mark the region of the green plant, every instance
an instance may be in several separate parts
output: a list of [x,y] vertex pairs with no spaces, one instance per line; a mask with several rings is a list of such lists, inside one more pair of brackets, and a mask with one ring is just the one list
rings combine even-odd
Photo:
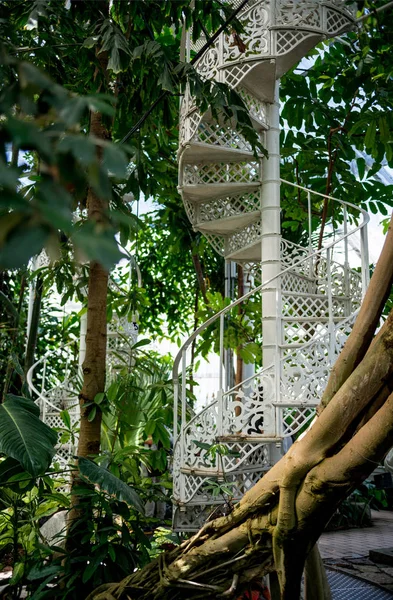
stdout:
[[37,563],[46,559],[48,555],[46,551],[43,537],[40,531],[42,520],[49,517],[59,510],[68,508],[70,503],[67,495],[59,491],[62,481],[51,476],[45,475],[34,477],[25,471],[19,462],[11,458],[6,458],[0,464],[0,565],[7,565],[12,566],[13,572],[8,584],[8,592],[12,598],[19,598],[21,586],[26,584],[30,570],[34,568]]
[[379,510],[388,507],[388,504],[385,491],[376,488],[374,484],[367,480],[353,491],[351,495],[342,502],[330,520],[326,527],[329,530],[350,528],[353,527],[366,527],[371,525],[371,516],[370,509]]
[[59,600],[77,600],[86,595],[96,586],[123,577],[129,572],[149,561],[150,542],[143,532],[143,505],[135,489],[118,478],[105,468],[87,459],[79,458],[80,476],[82,484],[75,489],[79,502],[76,507],[78,516],[70,525],[69,535],[78,537],[80,541],[78,548],[70,551],[59,546],[60,537],[39,556],[35,556],[35,564],[27,574],[28,584],[32,600],[40,600],[44,598],[55,598]]

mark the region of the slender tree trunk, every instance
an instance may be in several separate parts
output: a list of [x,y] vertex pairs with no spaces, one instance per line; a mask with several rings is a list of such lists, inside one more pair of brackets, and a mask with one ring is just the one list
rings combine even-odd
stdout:
[[[78,451],[78,456],[86,457],[98,454],[100,447],[101,413],[97,406],[95,417],[89,421],[89,415],[92,408],[91,404],[98,393],[105,392],[107,327],[107,301],[108,273],[98,262],[90,262],[89,271],[87,309],[86,352],[82,367],[83,377],[83,385],[79,396],[81,415]],[[107,203],[97,196],[94,190],[90,188],[87,195],[87,207],[88,219],[100,225],[106,222]],[[102,122],[102,114],[92,112],[90,124],[90,134],[100,139],[108,139],[108,133]]]
[[10,385],[14,368],[13,358],[11,353],[15,351],[16,344],[19,333],[20,318],[23,304],[25,291],[26,287],[26,275],[23,270],[21,273],[21,278],[19,296],[17,309],[15,318],[12,326],[13,330],[11,335],[10,352],[6,368],[2,396],[0,400],[1,404],[4,401],[9,390]]
[[[80,427],[77,453],[78,457],[95,457],[99,452],[100,446],[102,414],[97,404],[94,418],[89,418],[96,395],[105,391],[107,330],[107,301],[108,273],[99,263],[92,261],[89,266],[88,294],[87,303],[87,323],[85,357],[82,367],[83,379],[82,389],[79,395],[80,411]],[[68,516],[68,531],[66,543],[66,548],[70,553],[81,545],[81,539],[85,533],[85,524],[77,521],[82,517],[86,519],[91,508],[90,503],[73,491],[81,484],[77,470],[73,476],[71,499],[72,507]],[[89,220],[99,226],[105,226],[107,219],[106,215],[108,208],[107,202],[100,198],[93,189],[89,187],[87,195],[87,215]],[[100,113],[96,112],[90,114],[90,135],[98,139],[109,140],[110,136]],[[106,72],[108,59],[106,53],[99,53],[99,58],[102,71]]]
[[30,328],[27,341],[25,359],[24,371],[26,376],[34,361],[34,357],[37,341],[38,330],[40,317],[41,305],[43,290],[43,276],[38,275],[35,282],[34,291],[33,307],[32,310]]
[[205,304],[209,304],[206,294],[206,285],[202,267],[199,254],[195,251],[192,251],[192,259],[196,274],[199,287]]

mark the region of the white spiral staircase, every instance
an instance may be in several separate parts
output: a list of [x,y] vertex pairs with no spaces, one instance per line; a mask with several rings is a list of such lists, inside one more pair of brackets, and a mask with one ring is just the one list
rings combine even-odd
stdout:
[[[237,130],[233,122],[215,121],[210,111],[200,114],[187,88],[181,107],[179,161],[179,189],[189,218],[195,229],[203,233],[216,251],[230,261],[238,263],[260,284],[199,327],[185,343],[176,358],[174,368],[175,396],[174,414],[179,416],[180,431],[175,417],[174,478],[174,528],[179,531],[195,531],[226,502],[218,487],[224,483],[233,501],[238,500],[282,454],[283,441],[294,436],[311,422],[327,381],[328,374],[350,331],[368,282],[367,229],[368,215],[353,204],[319,194],[303,187],[280,181],[278,79],[320,41],[338,35],[354,27],[354,12],[344,1],[286,0],[249,0],[237,16],[244,26],[240,44],[235,35],[222,34],[195,64],[202,77],[228,83],[240,94],[269,157],[255,157],[250,146]],[[263,366],[239,384],[233,385],[233,369],[226,337],[232,314],[251,301],[261,302]],[[199,414],[193,414],[187,403],[187,379],[192,347],[209,327],[216,327],[220,358],[216,399]],[[293,192],[308,214],[308,246],[297,245],[281,237],[280,184]],[[312,222],[312,210],[320,209],[326,198],[334,207],[334,214],[343,224],[341,231],[326,230],[320,250],[313,243],[318,234]],[[352,271],[348,261],[350,239],[360,238],[362,268]],[[184,37],[187,60],[207,42],[203,37],[193,46],[190,31]],[[231,0],[234,10],[242,4],[240,0]]]

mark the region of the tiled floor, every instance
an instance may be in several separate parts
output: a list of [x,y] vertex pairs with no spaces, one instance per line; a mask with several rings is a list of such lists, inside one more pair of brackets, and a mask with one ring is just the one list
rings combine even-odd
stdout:
[[323,559],[334,558],[352,557],[367,556],[370,549],[393,547],[393,513],[385,511],[372,511],[372,517],[373,525],[368,528],[346,530],[324,533],[321,537],[318,543],[321,555]]
[[[378,512],[372,511],[372,526],[368,528],[337,531],[324,533],[319,540],[319,548],[326,567],[330,584],[335,581],[338,587],[332,590],[332,596],[334,600],[362,600],[370,597],[380,600],[387,598],[393,598],[393,566],[386,565],[370,561],[368,557],[370,549],[393,548],[393,513],[384,511]],[[352,592],[348,592],[352,582]],[[367,584],[372,584],[379,587],[371,587]],[[368,595],[373,590],[372,596]]]
[[328,570],[327,575],[333,600],[391,600],[392,597],[390,593],[382,589],[379,589],[363,581],[358,580],[344,574]]

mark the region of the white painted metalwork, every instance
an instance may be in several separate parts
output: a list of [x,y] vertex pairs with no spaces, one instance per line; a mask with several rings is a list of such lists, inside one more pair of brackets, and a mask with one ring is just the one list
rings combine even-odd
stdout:
[[[222,34],[195,65],[202,77],[228,83],[239,92],[247,106],[252,123],[268,153],[269,158],[255,157],[232,121],[214,120],[210,111],[200,115],[187,87],[181,109],[179,160],[179,188],[188,216],[195,228],[203,233],[216,251],[230,261],[238,262],[260,284],[201,325],[185,343],[175,359],[173,375],[175,386],[175,415],[181,414],[180,431],[175,418],[174,479],[174,527],[178,530],[196,530],[224,499],[210,493],[212,482],[226,481],[233,489],[233,499],[237,500],[281,455],[282,442],[304,430],[312,420],[332,366],[349,333],[368,283],[367,227],[368,215],[356,206],[280,179],[278,79],[321,40],[335,36],[353,27],[355,14],[345,1],[285,0],[249,0],[238,16],[245,29],[241,36],[243,48],[232,34]],[[262,332],[260,337],[263,354],[263,368],[232,387],[232,367],[225,345],[225,327],[232,311],[249,300],[261,302]],[[219,387],[214,402],[190,420],[187,408],[186,379],[191,344],[214,322],[218,323]],[[281,238],[280,213],[280,183],[294,187],[308,212],[308,239],[305,247]],[[321,249],[314,249],[311,215],[312,200],[331,200],[344,221],[344,233],[332,238],[324,234]],[[348,263],[348,238],[360,231],[362,264],[360,272],[351,270]],[[204,44],[204,38],[192,44],[190,32],[185,34],[185,48],[188,59]],[[208,448],[220,444],[215,456]],[[233,8],[239,6],[239,0],[232,0]]]

